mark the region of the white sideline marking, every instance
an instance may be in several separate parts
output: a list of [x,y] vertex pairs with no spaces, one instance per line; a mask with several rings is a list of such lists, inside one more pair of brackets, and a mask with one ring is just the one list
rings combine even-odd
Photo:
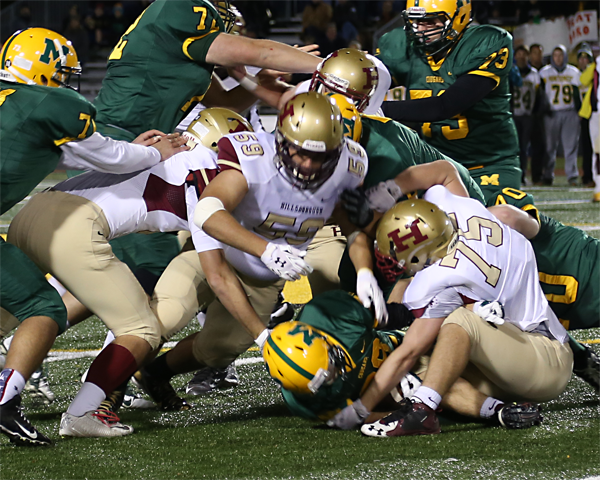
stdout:
[[584,200],[563,200],[547,201],[543,201],[535,202],[536,207],[537,206],[552,205],[573,204],[590,204],[592,203],[591,199],[586,199]]
[[[86,351],[76,352],[54,351],[50,352],[44,362],[52,362],[85,358],[95,358],[100,352],[100,350],[90,350]],[[260,357],[247,358],[239,359],[235,361],[235,366],[254,364],[259,363],[263,363],[264,360]],[[171,349],[177,342],[169,342],[162,346]]]

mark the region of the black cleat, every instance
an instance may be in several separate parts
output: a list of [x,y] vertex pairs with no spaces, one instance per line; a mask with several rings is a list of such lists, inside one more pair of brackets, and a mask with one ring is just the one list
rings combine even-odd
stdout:
[[505,404],[501,406],[496,413],[495,419],[501,427],[509,429],[522,429],[529,428],[542,423],[543,417],[541,414],[541,407],[540,405],[528,402],[519,403]]
[[21,400],[21,395],[17,395],[6,403],[0,406],[0,431],[9,437],[11,442],[21,446],[47,446],[52,444],[51,440],[39,432],[28,420],[22,413]]
[[177,395],[169,381],[158,380],[150,376],[145,369],[140,369],[133,375],[141,387],[154,401],[161,410],[170,411],[185,411],[189,410],[193,407],[183,399]]
[[587,345],[580,344],[585,348],[586,353],[575,356],[574,361],[573,373],[575,374],[593,387],[597,393],[600,391],[600,359],[596,353]]
[[239,384],[239,378],[234,363],[223,369],[219,369],[210,367],[206,367],[198,371],[188,383],[186,390],[186,394],[195,395],[205,395],[217,389],[223,390],[235,387]]

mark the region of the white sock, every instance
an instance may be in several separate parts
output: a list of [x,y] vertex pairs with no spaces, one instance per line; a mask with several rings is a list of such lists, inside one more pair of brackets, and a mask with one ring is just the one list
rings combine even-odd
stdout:
[[442,398],[436,391],[428,387],[420,386],[410,399],[418,403],[422,403],[428,406],[434,410],[436,410],[441,402]]
[[67,289],[57,280],[53,277],[48,278],[48,283],[54,287],[57,291],[61,297],[67,292]]
[[10,348],[10,345],[14,337],[14,335],[12,335],[3,340],[4,345],[7,350]]
[[106,346],[113,342],[114,338],[115,340],[115,336],[112,331],[113,330],[109,330],[106,336],[102,349],[106,348]]
[[204,327],[206,317],[206,313],[202,312],[199,312],[196,316],[197,319],[200,326],[200,327]]
[[80,389],[73,401],[69,406],[66,413],[79,417],[90,411],[95,411],[106,397],[105,393],[101,388],[94,384],[89,382],[85,382]]
[[501,404],[505,404],[501,401],[492,397],[487,397],[482,406],[480,410],[480,418],[490,418],[495,415],[496,411],[496,407]]
[[21,393],[24,388],[26,381],[22,375],[17,371],[13,369],[4,369],[0,374],[0,405],[2,405],[13,399],[17,395]]

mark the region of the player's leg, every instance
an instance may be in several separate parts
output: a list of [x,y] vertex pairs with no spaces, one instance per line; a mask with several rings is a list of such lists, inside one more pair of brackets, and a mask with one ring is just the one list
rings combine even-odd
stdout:
[[546,164],[545,164],[542,176],[542,182],[547,185],[551,185],[554,178],[554,171],[559,140],[560,138],[560,120],[556,114],[558,112],[554,112],[552,116],[548,116],[544,117],[544,123],[546,150]]
[[580,127],[579,116],[575,110],[570,110],[562,112],[563,120],[561,131],[561,142],[563,146],[565,161],[565,171],[568,181],[571,186],[579,185],[579,172],[577,164],[577,159],[579,144],[579,134]]
[[544,125],[543,115],[539,114],[533,115],[533,120],[531,142],[531,165],[532,181],[535,185],[541,183],[542,179],[542,174],[545,167],[546,159],[546,149]]
[[16,247],[0,239],[0,300],[2,306],[11,316],[3,315],[3,324],[9,319],[17,318],[21,321],[7,354],[5,364],[0,376],[0,429],[14,442],[20,444],[43,445],[50,444],[50,440],[35,429],[23,415],[20,408],[21,399],[20,394],[31,375],[41,364],[55,340],[57,334],[64,331],[66,322],[66,310],[56,290],[50,286],[37,267]]
[[333,225],[327,225],[318,231],[314,238],[308,247],[305,261],[313,268],[313,272],[307,277],[310,284],[313,296],[331,290],[340,288],[340,279],[338,275],[338,269],[346,244],[346,239],[342,236],[340,227]]

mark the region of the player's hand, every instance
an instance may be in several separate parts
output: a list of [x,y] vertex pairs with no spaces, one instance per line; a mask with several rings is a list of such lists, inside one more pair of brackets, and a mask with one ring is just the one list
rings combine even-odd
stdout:
[[331,419],[326,422],[329,427],[345,430],[349,430],[354,428],[363,423],[365,419],[369,416],[370,412],[365,408],[360,399],[358,399],[350,405],[346,407],[339,412]]
[[186,138],[182,136],[178,133],[173,133],[161,137],[161,139],[151,146],[155,148],[161,153],[161,162],[166,160],[175,154],[183,152],[189,150],[189,148],[186,144]]
[[500,302],[494,301],[483,301],[481,302],[477,302],[473,304],[473,312],[478,315],[487,322],[492,323],[497,325],[501,325],[505,323],[504,316],[505,314],[503,306]]
[[281,245],[270,242],[263,253],[260,258],[263,263],[274,273],[284,280],[291,281],[299,280],[303,276],[310,274],[314,270],[304,260],[305,252],[287,245]]
[[348,220],[359,228],[363,228],[370,224],[373,220],[374,215],[373,211],[370,207],[364,191],[361,187],[354,189],[347,189],[343,191],[340,197],[342,201],[344,208],[347,212]]
[[356,290],[359,298],[364,307],[368,309],[373,305],[375,310],[375,316],[379,324],[384,325],[388,322],[388,313],[386,307],[386,303],[383,294],[371,269],[365,268],[361,268],[357,274],[357,283]]
[[265,328],[254,341],[259,348],[260,348],[261,356],[263,351],[264,345],[267,341],[272,331],[271,329]]
[[134,139],[131,143],[146,146],[152,146],[162,138],[165,134],[157,129],[152,129],[144,132]]
[[402,197],[402,190],[393,179],[380,183],[370,188],[365,192],[370,206],[373,210],[380,212],[385,212],[394,206],[398,200],[398,199]]
[[298,45],[294,45],[294,48],[297,48],[298,50],[318,56],[320,55],[319,46],[318,44],[310,44],[303,46],[299,47]]

